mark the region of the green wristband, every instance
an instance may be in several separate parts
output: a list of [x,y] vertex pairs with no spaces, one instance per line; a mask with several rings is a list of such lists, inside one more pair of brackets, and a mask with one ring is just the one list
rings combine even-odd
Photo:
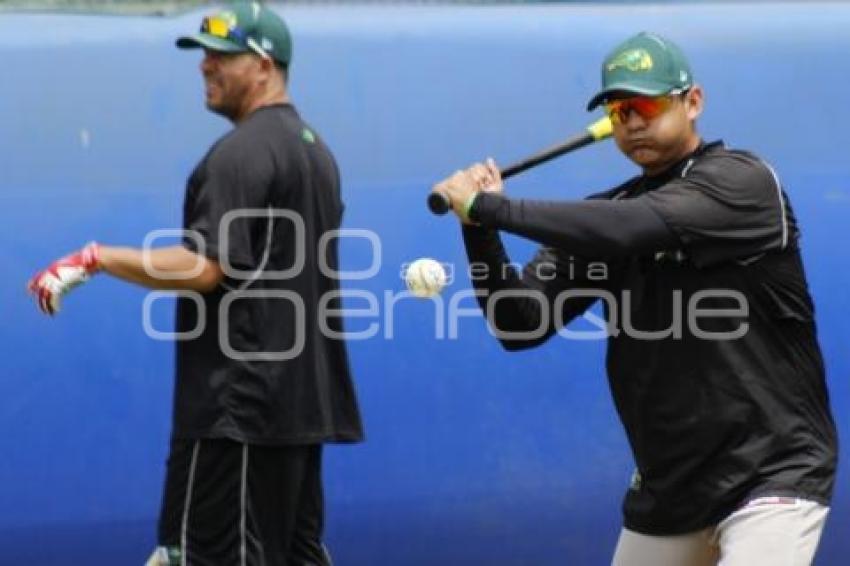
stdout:
[[472,208],[477,197],[479,193],[475,192],[467,200],[465,204],[463,209],[464,215],[467,220],[472,221],[469,215]]

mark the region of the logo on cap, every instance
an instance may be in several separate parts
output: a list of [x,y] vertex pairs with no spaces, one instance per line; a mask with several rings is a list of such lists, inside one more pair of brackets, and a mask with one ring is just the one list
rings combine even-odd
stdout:
[[611,72],[619,68],[624,68],[632,72],[643,71],[650,71],[653,67],[653,60],[649,53],[643,49],[633,49],[622,53],[618,55],[607,64],[607,71]]

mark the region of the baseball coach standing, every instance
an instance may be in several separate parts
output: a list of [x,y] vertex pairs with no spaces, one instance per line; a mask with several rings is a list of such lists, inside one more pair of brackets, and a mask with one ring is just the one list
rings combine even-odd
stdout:
[[[56,313],[62,295],[100,271],[149,288],[181,290],[177,308],[176,378],[172,437],[159,524],[159,546],[148,562],[154,566],[183,565],[208,566],[233,565],[294,566],[331,564],[323,542],[322,443],[355,442],[363,435],[344,342],[339,339],[342,324],[338,317],[320,321],[323,299],[339,289],[336,238],[325,237],[340,227],[343,209],[338,168],[330,151],[290,102],[287,86],[292,47],[289,31],[280,16],[257,2],[241,2],[203,19],[199,33],[178,39],[178,47],[204,49],[200,70],[204,79],[207,108],[231,121],[235,127],[216,142],[190,175],[184,201],[184,244],[149,251],[92,244],[59,260],[35,276],[28,285],[46,314]],[[339,310],[332,301],[325,314]]]

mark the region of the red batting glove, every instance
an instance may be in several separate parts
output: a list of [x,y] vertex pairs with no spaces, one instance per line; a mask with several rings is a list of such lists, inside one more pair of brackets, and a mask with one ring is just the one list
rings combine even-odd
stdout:
[[85,282],[93,275],[99,271],[100,252],[99,245],[95,242],[91,242],[81,249],[54,262],[47,268],[37,273],[28,283],[28,290],[37,298],[39,308],[46,314],[53,315],[59,311],[62,296],[75,287]]

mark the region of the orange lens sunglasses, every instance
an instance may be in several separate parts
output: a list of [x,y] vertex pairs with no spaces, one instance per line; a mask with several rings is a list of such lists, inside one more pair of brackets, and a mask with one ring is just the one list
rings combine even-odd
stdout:
[[656,97],[644,96],[638,96],[621,99],[612,100],[604,104],[605,111],[609,118],[615,123],[624,123],[628,120],[629,114],[633,111],[645,120],[651,120],[659,116],[668,110],[672,104],[673,97],[684,94],[688,91],[674,92]]

